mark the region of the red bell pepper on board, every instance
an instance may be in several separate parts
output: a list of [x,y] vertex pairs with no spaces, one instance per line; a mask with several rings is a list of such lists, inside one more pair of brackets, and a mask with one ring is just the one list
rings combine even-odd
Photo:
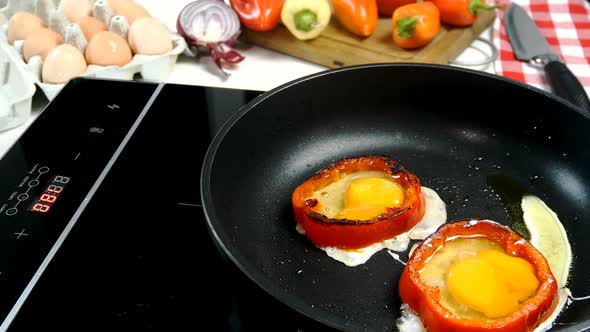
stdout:
[[231,0],[231,6],[237,14],[242,24],[250,30],[263,32],[273,30],[278,24],[280,20],[283,3],[283,0]]

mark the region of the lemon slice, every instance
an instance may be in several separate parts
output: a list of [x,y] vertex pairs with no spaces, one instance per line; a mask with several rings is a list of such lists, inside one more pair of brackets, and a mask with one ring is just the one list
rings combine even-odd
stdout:
[[572,258],[571,247],[567,237],[566,231],[555,213],[541,200],[535,196],[528,195],[523,197],[521,204],[523,212],[523,219],[531,235],[531,244],[541,252],[547,260],[560,288],[565,286],[567,281]]

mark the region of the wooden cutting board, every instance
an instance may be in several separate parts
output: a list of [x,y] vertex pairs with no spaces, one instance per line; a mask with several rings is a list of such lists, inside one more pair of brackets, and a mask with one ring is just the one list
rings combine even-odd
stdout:
[[466,49],[485,29],[491,25],[496,16],[494,11],[483,11],[472,26],[464,28],[455,28],[447,26],[443,26],[440,33],[432,42],[421,48],[413,50],[405,50],[396,46],[393,42],[391,20],[387,18],[380,18],[376,29],[369,38],[359,38],[346,30],[333,18],[328,26],[317,39],[305,41],[298,40],[282,25],[269,32],[255,32],[246,29],[243,33],[243,37],[247,42],[331,68],[361,64],[391,62],[411,62],[445,64],[454,59]]

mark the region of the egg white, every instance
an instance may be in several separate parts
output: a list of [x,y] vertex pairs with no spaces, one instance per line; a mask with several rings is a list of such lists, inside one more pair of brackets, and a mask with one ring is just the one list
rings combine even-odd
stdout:
[[[553,327],[554,322],[564,308],[568,300],[571,296],[570,290],[566,286],[571,268],[572,258],[571,245],[567,236],[567,233],[564,228],[556,213],[552,210],[539,198],[535,196],[527,196],[522,197],[521,206],[523,210],[523,218],[528,229],[531,235],[531,244],[541,244],[543,240],[543,233],[542,226],[537,227],[529,218],[533,218],[541,210],[545,210],[557,223],[559,230],[558,232],[565,238],[565,245],[562,249],[565,259],[561,263],[562,266],[552,266],[551,262],[554,261],[554,257],[560,255],[560,252],[556,252],[554,247],[547,252],[543,253],[552,269],[557,269],[553,272],[558,284],[558,303],[551,315],[538,325],[532,332],[545,332]],[[542,247],[537,248],[542,251]]]
[[567,302],[569,295],[569,289],[564,287],[559,289],[557,293],[558,297],[558,303],[556,307],[549,317],[548,317],[535,328],[532,332],[543,332],[547,331],[553,327],[554,322],[565,306]]
[[407,304],[402,304],[400,310],[402,315],[398,319],[396,323],[397,327],[400,332],[427,332],[426,328],[425,328],[421,319]]
[[421,187],[422,196],[425,206],[425,213],[423,217],[412,230],[401,234],[391,239],[388,239],[381,242],[375,243],[367,247],[353,250],[345,250],[332,247],[327,247],[319,248],[325,251],[328,256],[351,267],[357,266],[363,264],[369,260],[375,253],[385,249],[398,252],[402,252],[407,250],[410,240],[423,240],[446,222],[447,216],[446,209],[446,205],[435,191],[426,187]]

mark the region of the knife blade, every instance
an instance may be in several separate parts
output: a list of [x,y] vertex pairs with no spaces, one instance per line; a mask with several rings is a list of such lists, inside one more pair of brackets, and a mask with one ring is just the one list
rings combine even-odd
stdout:
[[573,103],[590,114],[590,101],[584,88],[576,77],[553,50],[533,20],[523,8],[512,2],[505,11],[504,17],[505,25],[509,40],[515,54],[516,58],[522,61],[528,61],[534,64],[543,66],[544,70],[554,94]]

